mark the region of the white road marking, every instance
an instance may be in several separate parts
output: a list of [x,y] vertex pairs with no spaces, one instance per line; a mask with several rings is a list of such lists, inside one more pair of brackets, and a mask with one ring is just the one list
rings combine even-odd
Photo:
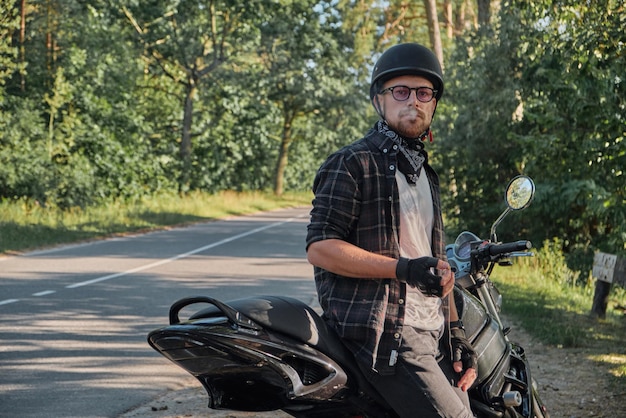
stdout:
[[124,276],[142,271],[178,260],[207,250],[265,230],[290,222],[296,218],[290,218],[285,221],[272,224],[257,228],[219,241],[173,257],[155,262],[122,272],[117,273],[81,282],[66,286],[66,288],[71,289],[89,285],[100,282],[109,280],[115,278]]
[[[128,275],[172,262],[233,241],[265,230],[291,222],[296,219],[303,217],[303,215],[297,217],[286,219],[285,221],[279,222],[254,229],[222,240],[173,257],[155,262],[122,272],[117,273],[77,283],[65,286],[68,290],[89,285]],[[55,291],[49,290],[33,293],[32,295],[39,297],[55,293]],[[0,305],[5,305],[21,301],[19,299],[8,299],[4,300],[0,300]]]
[[0,300],[0,305],[10,304],[11,303],[17,302],[20,300],[18,299],[9,299],[1,301]]
[[56,293],[56,291],[50,290],[45,290],[47,291],[43,291],[35,293],[31,296],[41,297],[39,296],[45,296],[51,294]]

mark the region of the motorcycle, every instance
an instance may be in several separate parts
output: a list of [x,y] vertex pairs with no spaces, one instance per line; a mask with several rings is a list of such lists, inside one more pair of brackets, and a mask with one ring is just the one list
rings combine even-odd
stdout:
[[[279,296],[257,296],[225,302],[206,296],[197,296],[177,300],[169,310],[169,325],[150,332],[147,339],[151,347],[198,379],[208,394],[208,408],[247,411],[269,411],[280,410],[292,416],[305,418],[328,417],[398,417],[385,401],[367,382],[351,354],[333,331],[312,307],[294,298]],[[473,413],[480,418],[550,418],[547,410],[538,395],[524,349],[508,339],[510,328],[505,328],[500,317],[502,297],[489,278],[495,264],[508,265],[512,257],[530,255],[531,242],[525,240],[499,244],[495,229],[509,212],[526,208],[533,198],[535,187],[530,177],[518,176],[508,184],[505,195],[506,208],[492,226],[489,240],[482,240],[470,232],[462,232],[454,243],[446,247],[447,257],[455,276],[455,301],[468,338],[478,355],[478,377],[468,392]],[[181,311],[197,304],[209,304],[184,320],[180,319]]]

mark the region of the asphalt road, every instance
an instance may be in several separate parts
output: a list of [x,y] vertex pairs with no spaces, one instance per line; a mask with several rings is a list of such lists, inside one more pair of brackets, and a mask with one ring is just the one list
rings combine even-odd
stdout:
[[206,295],[225,300],[257,294],[279,294],[297,297],[308,303],[313,303],[315,296],[312,268],[306,261],[304,247],[309,207],[275,211],[157,232],[63,247],[16,256],[0,258],[0,417],[116,417],[167,392],[195,384],[193,378],[150,348],[146,341],[147,332],[166,324],[169,306],[179,298],[196,295]]

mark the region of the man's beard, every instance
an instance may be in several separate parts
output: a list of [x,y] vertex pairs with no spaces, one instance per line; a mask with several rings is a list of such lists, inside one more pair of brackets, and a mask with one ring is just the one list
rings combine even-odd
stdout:
[[396,133],[402,137],[410,139],[419,138],[423,133],[427,131],[429,126],[423,118],[416,118],[411,121],[408,121],[405,119],[402,120],[395,126],[390,127],[397,132]]

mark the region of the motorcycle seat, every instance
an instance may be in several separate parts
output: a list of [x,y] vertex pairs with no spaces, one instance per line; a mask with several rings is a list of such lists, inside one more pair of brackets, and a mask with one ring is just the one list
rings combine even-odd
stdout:
[[[354,359],[349,351],[343,344],[333,329],[329,327],[313,308],[298,299],[282,296],[257,296],[225,302],[227,305],[267,329],[284,334],[299,341],[314,347],[325,354],[331,356],[342,364],[353,364]],[[220,315],[219,307],[212,306],[190,316],[190,320],[214,317]]]

